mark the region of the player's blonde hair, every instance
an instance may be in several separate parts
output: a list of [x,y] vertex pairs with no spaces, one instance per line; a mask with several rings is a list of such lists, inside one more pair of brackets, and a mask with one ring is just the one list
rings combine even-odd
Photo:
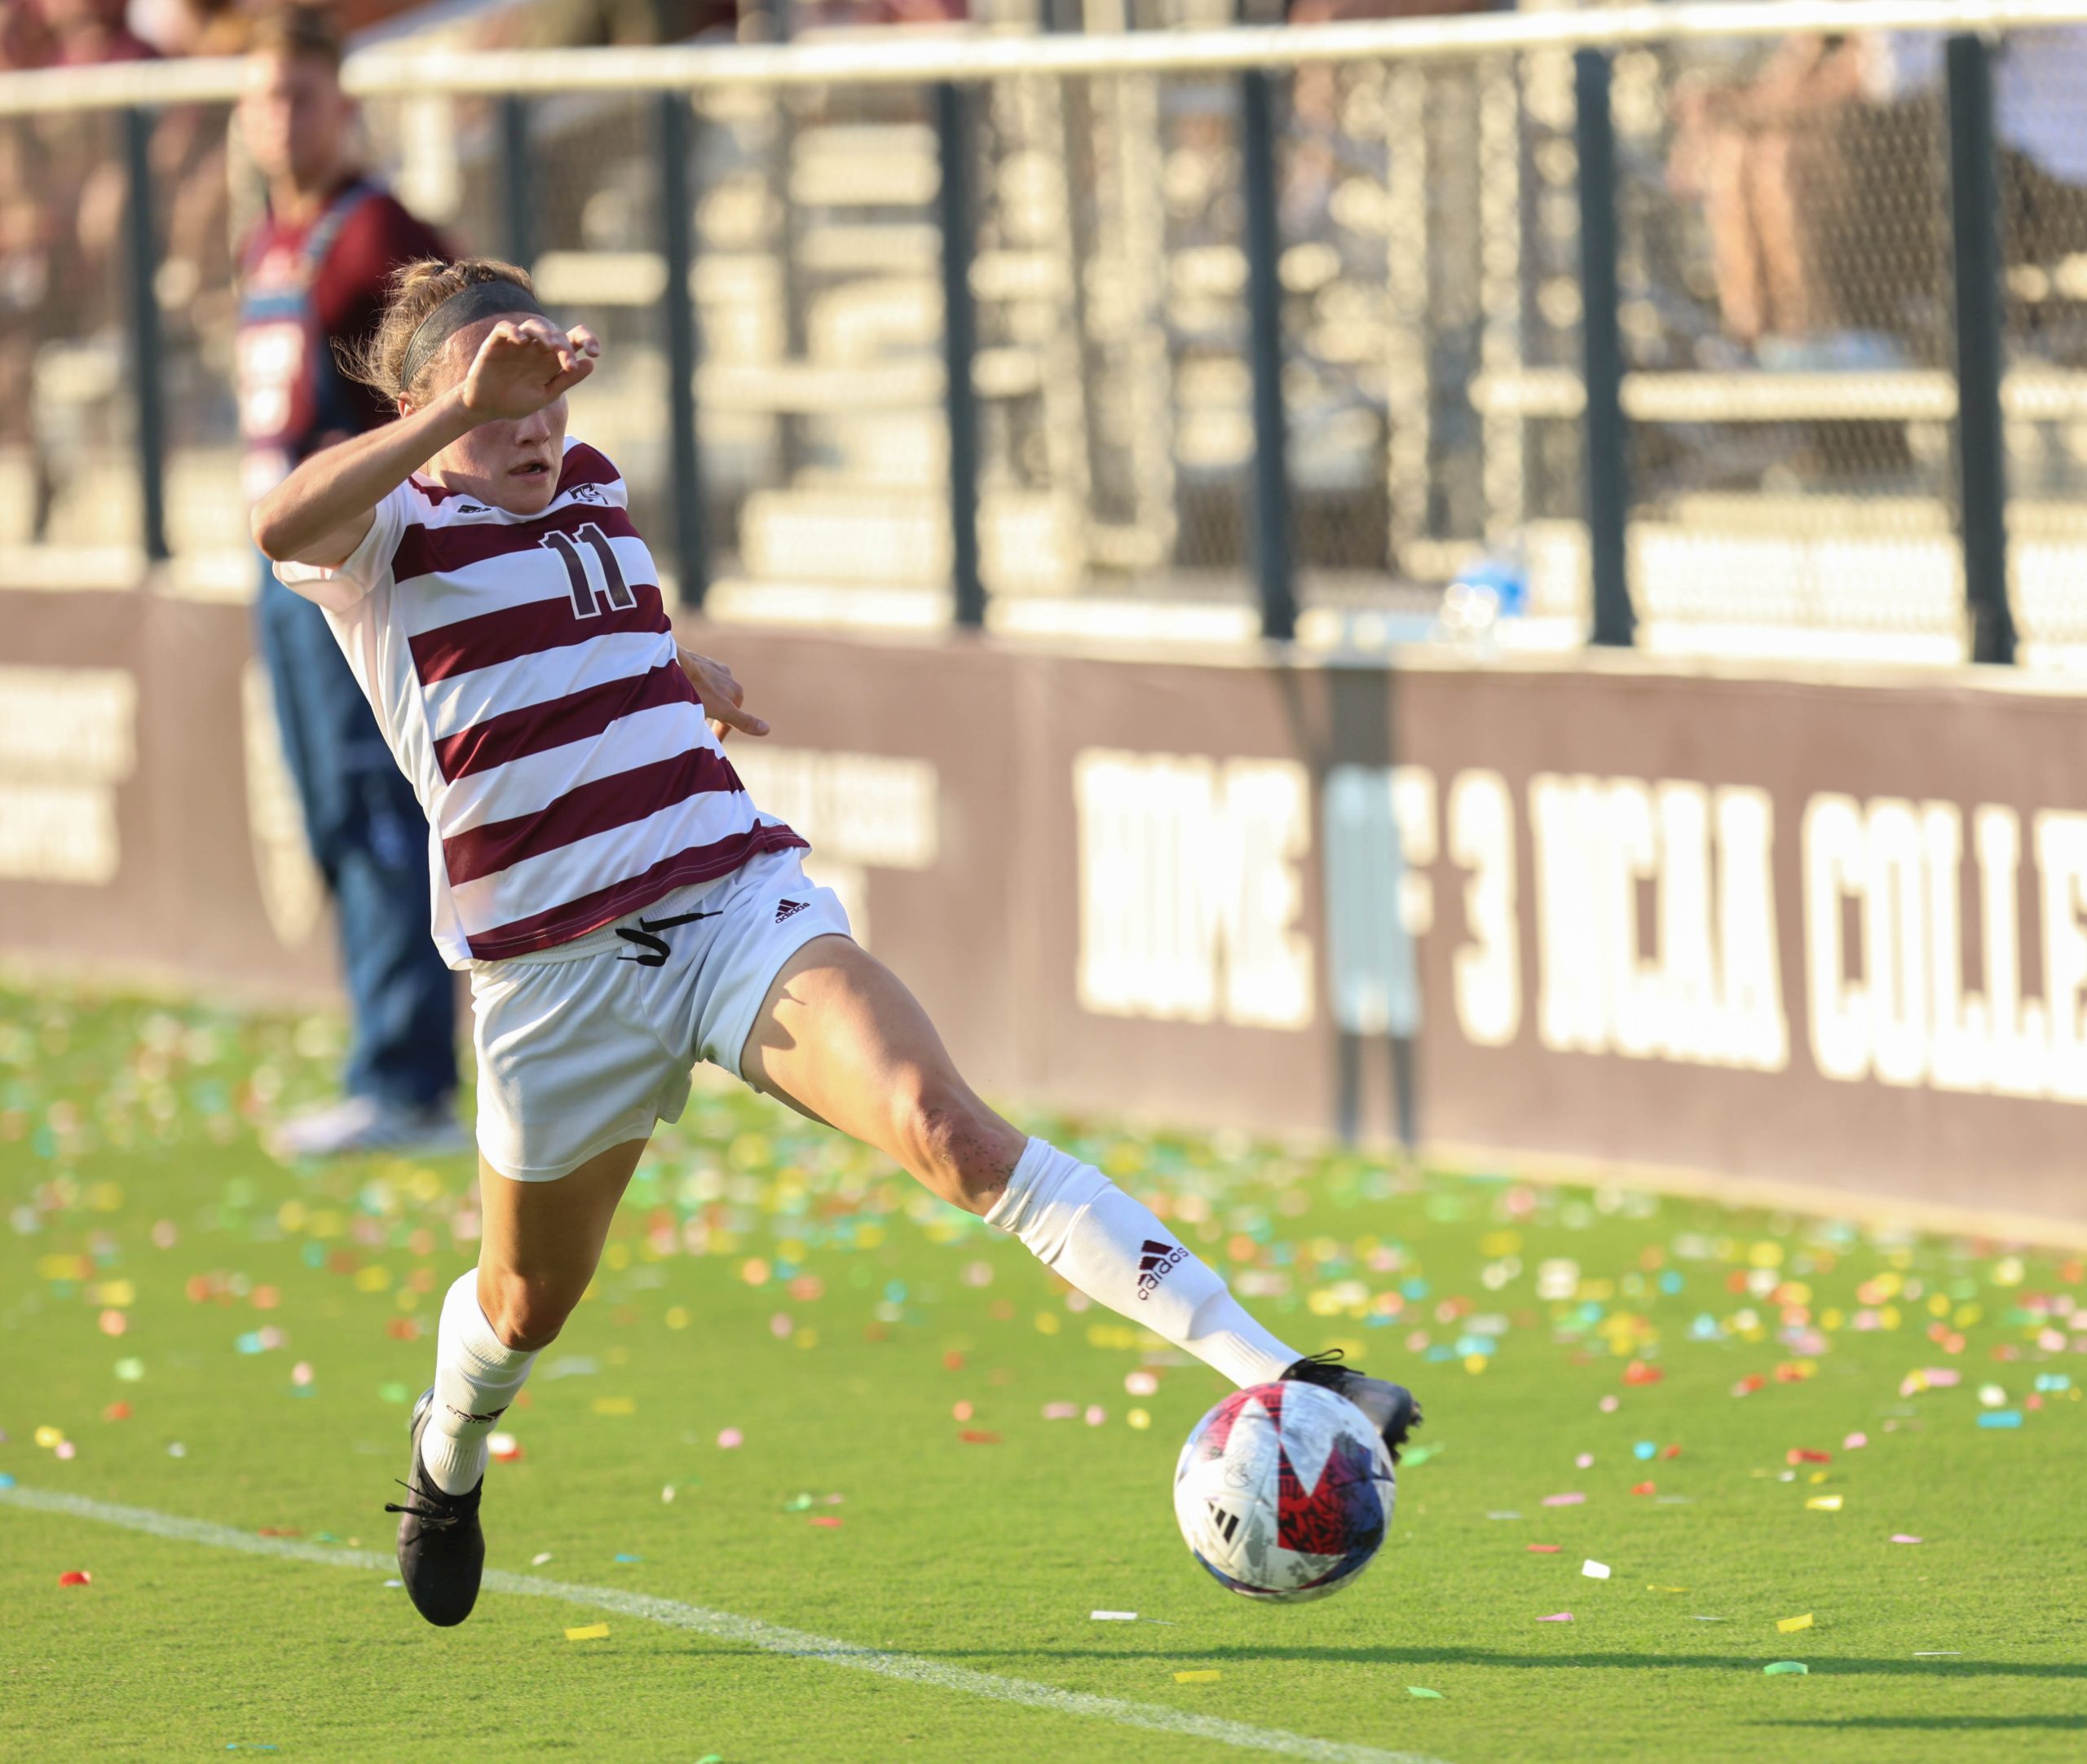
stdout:
[[388,400],[423,395],[435,363],[420,370],[416,385],[406,385],[404,377],[408,346],[421,325],[442,303],[474,283],[511,281],[533,295],[533,282],[527,270],[495,258],[475,257],[448,261],[430,257],[402,265],[391,274],[382,319],[367,340],[358,347],[342,351],[342,368],[351,377],[376,390]]

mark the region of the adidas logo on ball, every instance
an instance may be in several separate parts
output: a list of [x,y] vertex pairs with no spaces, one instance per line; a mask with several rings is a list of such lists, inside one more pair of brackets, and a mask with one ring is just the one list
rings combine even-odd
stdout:
[[1139,1261],[1140,1275],[1137,1285],[1137,1297],[1141,1301],[1146,1299],[1172,1268],[1187,1259],[1188,1253],[1184,1248],[1152,1240],[1145,1240]]

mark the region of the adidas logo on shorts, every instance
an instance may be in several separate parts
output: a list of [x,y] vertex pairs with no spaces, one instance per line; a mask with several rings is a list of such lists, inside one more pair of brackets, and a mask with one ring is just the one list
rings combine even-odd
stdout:
[[785,899],[779,903],[774,923],[780,924],[802,911],[805,910],[810,903]]

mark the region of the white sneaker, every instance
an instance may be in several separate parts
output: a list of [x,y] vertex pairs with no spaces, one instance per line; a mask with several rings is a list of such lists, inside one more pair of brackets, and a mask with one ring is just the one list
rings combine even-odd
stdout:
[[430,1156],[467,1150],[473,1142],[447,1102],[408,1109],[365,1096],[352,1096],[302,1112],[279,1124],[268,1140],[269,1149],[278,1158],[321,1158],[386,1152]]

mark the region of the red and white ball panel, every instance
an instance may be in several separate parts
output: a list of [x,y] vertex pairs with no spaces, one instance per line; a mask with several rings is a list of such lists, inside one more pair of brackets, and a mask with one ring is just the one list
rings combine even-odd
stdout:
[[1194,1555],[1220,1584],[1246,1596],[1290,1603],[1321,1598],[1357,1578],[1382,1545],[1395,1507],[1395,1471],[1381,1439],[1359,1409],[1335,1392],[1297,1382],[1249,1387],[1224,1399],[1198,1422],[1185,1444],[1176,1471],[1175,1501],[1177,1521]]

